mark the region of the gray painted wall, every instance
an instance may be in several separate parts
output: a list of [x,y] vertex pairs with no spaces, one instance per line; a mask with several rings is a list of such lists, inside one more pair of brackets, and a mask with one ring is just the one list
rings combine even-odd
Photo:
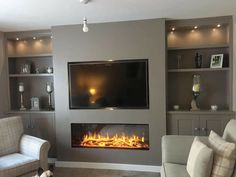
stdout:
[[[156,19],[150,20],[126,22],[95,24],[89,24],[90,31],[83,34],[81,25],[63,26],[52,27],[53,39],[53,47],[55,78],[55,95],[56,117],[57,153],[58,160],[63,161],[98,162],[135,164],[154,165],[161,165],[161,138],[166,132],[166,114],[165,77],[166,73],[165,66],[165,19]],[[115,60],[126,59],[149,59],[149,74],[150,110],[116,110],[112,111],[106,110],[69,110],[68,99],[68,79],[67,62],[74,61],[87,61],[106,60],[111,59]],[[151,146],[149,151],[131,150],[91,149],[84,148],[82,149],[71,148],[70,123],[132,123],[149,124],[150,130],[150,142]]]
[[[236,111],[236,78],[235,80],[236,76],[236,51],[235,47],[233,47],[233,51],[234,49],[233,54],[233,111]],[[236,34],[235,36],[236,32],[236,16],[233,16],[233,46],[235,46],[236,46]]]
[[4,39],[4,35],[1,31],[0,34],[0,117],[3,117],[4,113],[7,110],[8,100],[7,94],[8,96],[7,87],[8,89],[7,82],[7,63],[5,59],[4,48],[5,50]]

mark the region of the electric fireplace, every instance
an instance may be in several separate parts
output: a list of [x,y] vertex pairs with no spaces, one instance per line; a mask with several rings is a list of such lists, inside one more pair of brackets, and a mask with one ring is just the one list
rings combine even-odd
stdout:
[[102,148],[125,149],[149,150],[149,126],[146,124],[104,124],[98,123],[100,124],[77,123],[71,123],[71,138],[72,148]]

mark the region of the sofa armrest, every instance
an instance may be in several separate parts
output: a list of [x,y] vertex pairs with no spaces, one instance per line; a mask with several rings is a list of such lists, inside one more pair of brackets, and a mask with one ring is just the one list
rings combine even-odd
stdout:
[[[167,135],[162,137],[162,163],[173,163],[186,165],[187,163],[188,157],[191,147],[192,143],[194,139],[194,136],[185,136],[171,135]],[[207,144],[208,144],[208,140],[207,137],[199,137],[201,141]]]
[[47,171],[48,168],[48,152],[50,148],[50,143],[47,141],[42,139],[27,135],[23,135],[20,142],[20,153],[25,155],[30,156],[39,160],[40,162],[40,167]]

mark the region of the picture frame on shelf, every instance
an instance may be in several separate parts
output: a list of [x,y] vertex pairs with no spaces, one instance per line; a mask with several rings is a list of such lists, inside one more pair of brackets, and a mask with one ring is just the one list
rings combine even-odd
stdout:
[[211,55],[211,59],[210,68],[222,68],[223,66],[223,64],[224,54],[213,54],[215,55]]
[[39,98],[37,97],[32,97],[31,100],[31,111],[39,111],[40,110],[39,103]]

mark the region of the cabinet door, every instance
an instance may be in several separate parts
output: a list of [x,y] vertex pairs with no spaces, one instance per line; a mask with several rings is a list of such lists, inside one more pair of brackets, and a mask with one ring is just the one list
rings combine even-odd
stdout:
[[55,151],[56,151],[55,147],[56,143],[55,128],[55,121],[54,114],[48,113],[50,114],[44,113],[40,114],[31,114],[31,124],[33,131],[33,135],[40,138],[47,140],[50,142],[51,146],[49,153],[50,158],[55,156]]
[[228,123],[231,118],[231,115],[227,115],[228,114],[224,115],[201,115],[200,118],[200,126],[201,132],[200,130],[202,136],[207,136],[209,135],[211,130],[215,131],[215,132],[221,136],[223,135],[223,132],[227,123]]
[[199,116],[197,115],[179,114],[169,114],[167,117],[168,121],[167,119],[168,128],[167,126],[168,132],[168,134],[175,135],[199,135],[200,131],[199,126]]

